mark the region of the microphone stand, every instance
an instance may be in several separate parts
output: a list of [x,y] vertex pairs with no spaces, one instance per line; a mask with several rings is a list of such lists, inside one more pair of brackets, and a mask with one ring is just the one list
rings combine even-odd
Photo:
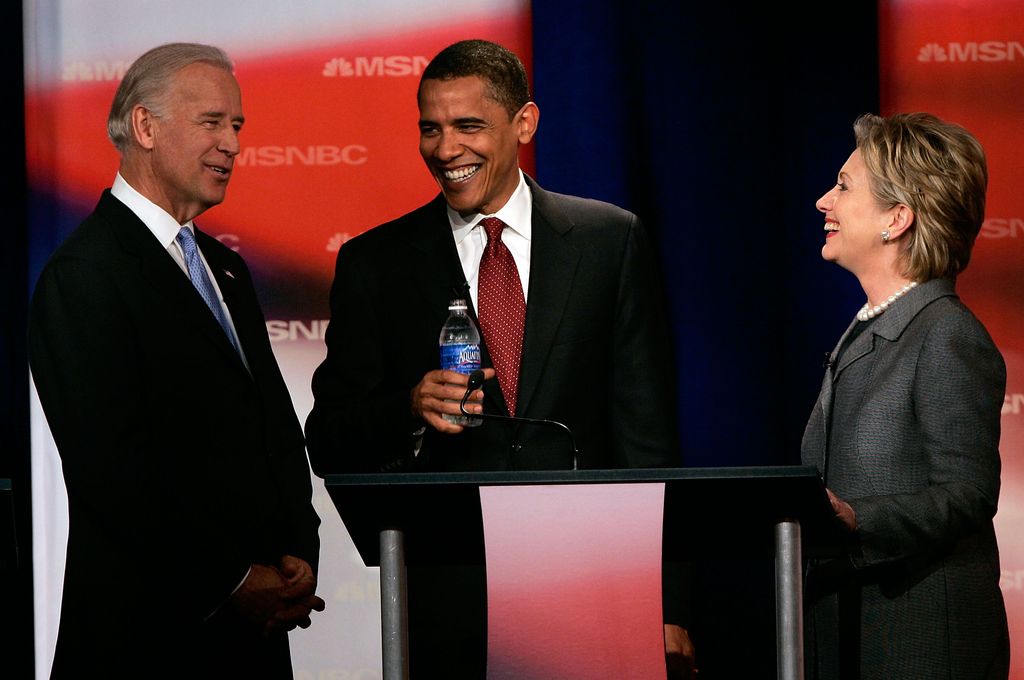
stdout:
[[569,438],[572,448],[572,471],[578,471],[579,454],[574,437],[570,429],[564,424],[555,420],[537,419],[498,415],[499,414],[472,413],[468,412],[465,407],[467,401],[472,392],[481,388],[483,381],[483,370],[476,370],[469,374],[469,383],[466,391],[460,403],[460,412],[465,416],[469,417],[523,424],[556,426],[561,429]]

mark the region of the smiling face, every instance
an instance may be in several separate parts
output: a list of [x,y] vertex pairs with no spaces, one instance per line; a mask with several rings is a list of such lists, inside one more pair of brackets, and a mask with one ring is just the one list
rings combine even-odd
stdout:
[[822,258],[836,263],[855,274],[860,274],[883,262],[882,252],[885,246],[880,234],[892,226],[898,207],[886,209],[880,206],[872,193],[869,181],[869,174],[859,150],[855,150],[840,171],[837,184],[816,202],[816,208],[825,215],[825,243],[822,249]]
[[239,87],[233,75],[222,68],[200,62],[189,65],[177,72],[162,99],[164,104],[158,114],[140,105],[132,112],[137,142],[148,152],[146,176],[138,190],[183,224],[223,200],[232,171],[234,159],[239,150],[238,134],[244,121]]
[[520,145],[528,143],[536,130],[539,112],[531,101],[510,117],[508,110],[489,96],[486,82],[477,76],[447,80],[424,80],[419,95],[420,121],[420,153],[450,206],[465,217],[475,213],[493,214],[509,200],[519,181],[518,151]]

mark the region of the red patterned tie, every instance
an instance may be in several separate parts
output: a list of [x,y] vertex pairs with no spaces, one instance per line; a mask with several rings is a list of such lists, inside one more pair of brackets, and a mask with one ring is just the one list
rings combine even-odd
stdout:
[[496,370],[498,381],[510,414],[515,415],[519,373],[525,321],[526,305],[519,273],[512,255],[501,239],[501,234],[506,225],[499,219],[492,217],[480,221],[487,234],[487,245],[480,262],[478,288],[478,316],[484,341]]

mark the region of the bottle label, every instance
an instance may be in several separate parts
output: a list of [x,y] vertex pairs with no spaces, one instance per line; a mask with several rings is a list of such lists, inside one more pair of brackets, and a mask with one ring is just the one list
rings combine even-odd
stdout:
[[464,344],[454,343],[440,346],[441,369],[457,371],[464,374],[468,374],[480,368],[481,362],[480,348],[478,344]]

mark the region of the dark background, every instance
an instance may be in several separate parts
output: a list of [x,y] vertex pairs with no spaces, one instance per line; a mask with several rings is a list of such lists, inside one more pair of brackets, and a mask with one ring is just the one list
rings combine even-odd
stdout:
[[[775,4],[737,9],[734,3],[650,3],[622,0],[600,3],[573,1],[534,3],[534,82],[542,123],[536,140],[538,177],[546,189],[605,199],[633,210],[643,218],[659,246],[675,338],[683,464],[690,467],[798,464],[800,437],[821,383],[823,352],[830,350],[863,299],[854,277],[820,258],[823,221],[813,202],[831,186],[854,144],[851,125],[859,114],[879,110],[878,28],[876,3],[819,4],[814,9],[813,32],[782,19]],[[768,555],[731,561],[710,556],[696,565],[693,635],[702,679],[775,677],[774,569]]]
[[[13,494],[0,491],[0,596],[0,677],[31,678],[33,649],[31,549],[28,371],[26,352],[26,315],[29,292],[27,266],[28,259],[27,238],[28,231],[24,129],[23,54],[21,2],[8,2],[0,4],[0,92],[5,100],[7,122],[0,127],[0,142],[8,167],[0,183],[4,208],[3,224],[0,228],[0,302],[3,322],[0,326],[0,478],[12,479]],[[9,517],[12,495],[17,529],[17,564],[4,557],[11,554]]]
[[[864,298],[854,277],[820,258],[823,220],[813,204],[829,188],[854,145],[852,122],[860,113],[879,111],[878,29],[875,3],[816,4],[812,32],[781,19],[778,6],[770,3],[738,10],[735,3],[651,3],[623,0],[600,3],[572,1],[534,3],[534,84],[542,121],[536,139],[538,179],[549,190],[605,199],[639,213],[659,244],[675,338],[683,464],[690,467],[798,464],[800,439],[821,383],[823,354],[832,347]],[[769,555],[744,560],[706,559],[696,565],[693,635],[704,680],[776,677],[774,571]]]
[[[780,465],[798,463],[800,436],[820,385],[822,353],[830,349],[863,298],[852,276],[821,260],[822,220],[812,204],[828,188],[853,147],[852,122],[861,113],[879,111],[877,20],[875,3],[822,4],[814,9],[812,31],[794,26],[774,5],[739,8],[682,2],[548,0],[534,3],[534,85],[543,120],[536,141],[538,178],[546,189],[607,200],[631,209],[643,218],[660,249],[675,340],[683,462],[687,466]],[[15,569],[0,556],[0,656],[18,678],[32,675],[31,547],[26,306],[30,293],[24,150],[21,3],[0,3],[0,53],[4,57],[0,89],[7,100],[8,122],[2,133],[9,168],[3,182],[5,221],[0,242],[0,287],[4,316],[0,338],[0,478],[12,478],[19,561]],[[768,556],[732,561],[710,557],[698,564],[693,629],[703,679],[775,676],[773,573]]]

